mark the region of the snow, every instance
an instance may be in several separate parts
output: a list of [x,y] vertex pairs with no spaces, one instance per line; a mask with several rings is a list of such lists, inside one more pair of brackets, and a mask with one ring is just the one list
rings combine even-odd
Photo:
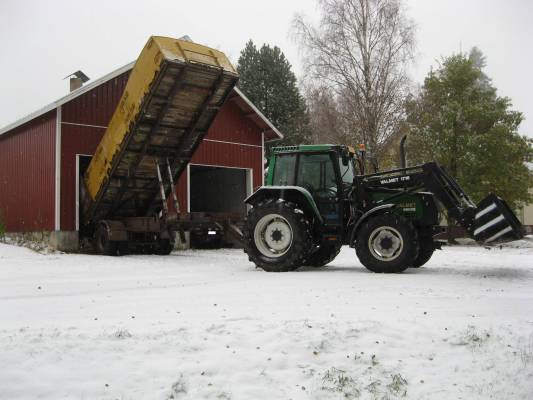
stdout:
[[277,274],[256,270],[240,250],[184,251],[165,256],[127,256],[118,258],[68,254],[40,254],[25,248],[0,244],[0,399],[278,399],[397,398],[430,399],[530,399],[533,395],[533,242],[531,238],[507,247],[489,249],[471,246],[448,247],[436,253],[426,267],[394,275],[371,274],[358,263],[353,250],[346,247],[329,267]]

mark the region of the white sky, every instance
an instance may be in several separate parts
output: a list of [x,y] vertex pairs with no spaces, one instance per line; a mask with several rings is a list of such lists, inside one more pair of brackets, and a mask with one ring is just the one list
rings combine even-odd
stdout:
[[[251,38],[257,44],[266,43],[279,46],[293,65],[297,76],[301,73],[301,64],[297,46],[289,36],[290,23],[295,12],[301,12],[312,18],[317,18],[316,3],[312,0],[243,0],[221,1],[212,0],[194,1],[170,0],[94,0],[82,2],[78,0],[0,0],[0,90],[0,128],[68,93],[68,81],[61,78],[81,68],[93,80],[135,59],[150,35],[161,35],[179,37],[187,34],[197,42],[221,49],[235,62],[245,43]],[[523,112],[527,119],[520,128],[520,132],[533,138],[533,79],[533,55],[531,43],[533,36],[533,0],[407,0],[408,13],[417,24],[418,57],[412,71],[415,82],[421,83],[432,65],[442,57],[462,48],[464,52],[475,45],[485,53],[488,65],[486,70],[501,94],[511,98],[515,109]]]

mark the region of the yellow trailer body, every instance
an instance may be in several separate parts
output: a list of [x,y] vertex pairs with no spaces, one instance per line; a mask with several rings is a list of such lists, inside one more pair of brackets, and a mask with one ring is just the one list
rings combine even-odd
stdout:
[[[156,164],[163,165],[169,164],[175,182],[183,171],[208,129],[222,104],[238,80],[238,74],[224,53],[192,42],[164,37],[152,36],[144,47],[132,70],[123,95],[99,144],[84,176],[85,187],[82,191],[82,218],[86,225],[105,218],[145,216],[156,210],[161,200],[159,193]],[[166,187],[167,194],[171,187]]]

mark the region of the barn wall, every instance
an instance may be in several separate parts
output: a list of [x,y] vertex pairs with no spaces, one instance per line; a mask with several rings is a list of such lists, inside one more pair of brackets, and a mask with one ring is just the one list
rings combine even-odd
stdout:
[[253,123],[250,119],[243,115],[243,111],[238,108],[233,101],[229,100],[223,106],[217,115],[207,135],[206,139],[211,140],[216,140],[233,142],[261,146],[261,132],[255,123]]
[[55,188],[55,173],[56,111],[53,110],[11,131],[0,136],[0,208],[8,232],[23,232],[50,231],[54,230]]
[[129,74],[127,72],[87,92],[62,106],[61,143],[61,230],[72,231],[76,229],[76,154],[82,154],[93,155],[116,108],[124,90]]

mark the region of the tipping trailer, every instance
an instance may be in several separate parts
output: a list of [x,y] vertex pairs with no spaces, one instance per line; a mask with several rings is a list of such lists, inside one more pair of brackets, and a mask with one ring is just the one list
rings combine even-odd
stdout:
[[[84,175],[80,196],[82,203],[80,237],[94,238],[97,252],[112,255],[134,250],[151,251],[165,254],[171,252],[175,235],[189,229],[194,222],[180,215],[174,184],[183,172],[225,100],[237,82],[238,74],[224,53],[189,41],[154,36],[149,39],[134,66],[121,99]],[[176,212],[169,212],[167,199],[171,195]]]

